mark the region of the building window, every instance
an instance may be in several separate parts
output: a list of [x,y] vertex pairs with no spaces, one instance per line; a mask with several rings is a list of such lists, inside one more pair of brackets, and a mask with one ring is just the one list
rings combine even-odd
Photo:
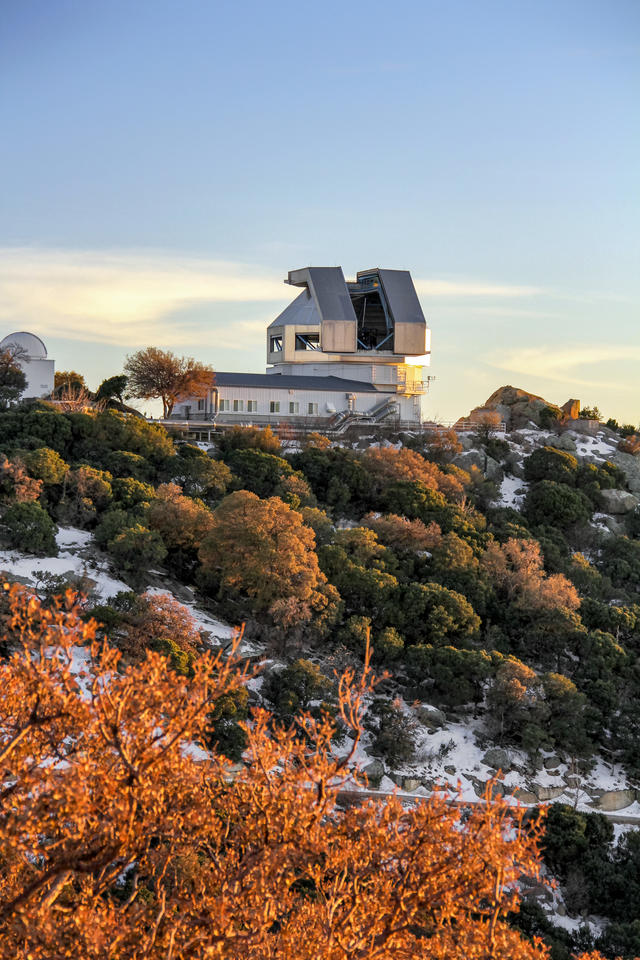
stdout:
[[318,410],[319,406],[318,403],[310,402],[309,401],[308,406],[307,414],[310,416],[318,416]]
[[205,400],[203,399],[198,399],[198,403],[197,407],[198,411],[203,411],[205,408]]
[[319,333],[310,333],[306,334],[295,334],[295,350],[298,351],[303,350],[307,351],[311,350],[316,351],[320,349],[320,337]]
[[233,399],[233,412],[242,412],[244,409],[244,401],[240,399]]
[[247,403],[247,411],[250,412],[257,412],[258,407],[257,402],[257,400],[248,400]]
[[230,400],[226,399],[219,399],[219,411],[221,412],[230,411]]
[[282,352],[282,336],[270,336],[270,352]]
[[296,402],[292,401],[290,402],[289,403],[289,413],[292,414],[299,414],[299,402]]
[[271,401],[269,405],[270,411],[270,413],[279,413],[280,411],[280,402],[278,401]]

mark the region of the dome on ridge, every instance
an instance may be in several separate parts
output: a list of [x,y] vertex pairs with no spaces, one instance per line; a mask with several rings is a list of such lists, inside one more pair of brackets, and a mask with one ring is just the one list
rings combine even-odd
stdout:
[[5,337],[0,343],[0,350],[15,349],[26,359],[45,359],[47,356],[47,350],[42,340],[32,333],[22,331],[13,333]]

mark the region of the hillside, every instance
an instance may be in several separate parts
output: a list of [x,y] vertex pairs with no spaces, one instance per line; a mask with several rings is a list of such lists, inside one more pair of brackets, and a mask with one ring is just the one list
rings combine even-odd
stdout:
[[[498,390],[458,433],[445,429],[398,437],[385,432],[335,444],[312,434],[304,445],[280,440],[269,431],[235,429],[209,448],[176,442],[161,428],[120,412],[66,413],[39,403],[0,414],[2,575],[34,587],[44,599],[68,587],[86,597],[83,604],[133,664],[150,648],[162,651],[184,673],[198,649],[228,645],[233,625],[245,624],[244,655],[265,659],[263,674],[249,683],[249,701],[218,719],[215,734],[231,760],[241,761],[244,741],[237,723],[252,705],[264,705],[287,723],[302,709],[335,709],[334,670],[360,666],[369,635],[376,667],[390,674],[371,699],[367,728],[356,755],[374,790],[420,797],[445,787],[466,803],[481,802],[488,781],[500,771],[496,791],[531,808],[552,801],[561,806],[552,839],[598,822],[599,836],[568,858],[547,849],[547,865],[561,880],[561,892],[541,901],[544,913],[569,932],[554,945],[557,959],[594,938],[606,956],[632,956],[640,942],[627,906],[613,891],[626,884],[633,895],[640,803],[640,446],[634,434],[509,387]],[[543,915],[532,905],[528,922],[545,934]],[[336,753],[348,751],[348,737],[336,738]],[[581,942],[569,940],[582,925]]]

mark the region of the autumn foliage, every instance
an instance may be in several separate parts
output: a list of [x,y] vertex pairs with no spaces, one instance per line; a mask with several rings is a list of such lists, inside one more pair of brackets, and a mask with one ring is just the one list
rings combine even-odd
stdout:
[[479,805],[465,822],[460,809],[440,794],[405,811],[398,799],[338,809],[338,794],[347,782],[362,723],[363,701],[373,688],[367,667],[361,680],[349,673],[340,680],[340,719],[352,736],[353,750],[339,760],[329,749],[333,726],[327,717],[303,716],[294,729],[273,728],[265,711],[256,711],[247,726],[247,766],[233,779],[224,756],[197,748],[206,741],[208,719],[216,702],[239,688],[248,678],[236,660],[205,655],[195,659],[190,680],[174,674],[161,654],[149,653],[143,663],[122,670],[115,649],[95,644],[95,624],[82,622],[68,600],[47,608],[17,585],[9,591],[9,628],[19,647],[1,666],[0,745],[2,784],[0,795],[0,958],[39,960],[47,958],[276,958],[280,960],[408,958],[547,958],[547,947],[526,941],[504,918],[518,903],[516,882],[519,874],[537,875],[536,830],[521,830],[521,813],[498,800]]

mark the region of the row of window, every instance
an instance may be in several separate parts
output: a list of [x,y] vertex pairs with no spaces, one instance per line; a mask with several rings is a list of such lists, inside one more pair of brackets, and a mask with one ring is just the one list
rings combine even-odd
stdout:
[[[219,412],[229,412],[240,413],[245,411],[245,401],[241,399],[219,399]],[[310,402],[306,404],[306,416],[318,416],[319,406],[318,402]],[[288,413],[291,415],[300,415],[300,402],[296,401],[290,401],[288,405]],[[281,413],[281,405],[280,401],[269,401],[269,413]],[[246,412],[257,412],[258,408],[258,404],[257,400],[246,400]]]
[[[320,350],[320,337],[319,333],[295,334],[295,351],[316,351]],[[282,336],[271,336],[270,339],[269,349],[271,353],[282,352],[283,346],[283,340]]]

